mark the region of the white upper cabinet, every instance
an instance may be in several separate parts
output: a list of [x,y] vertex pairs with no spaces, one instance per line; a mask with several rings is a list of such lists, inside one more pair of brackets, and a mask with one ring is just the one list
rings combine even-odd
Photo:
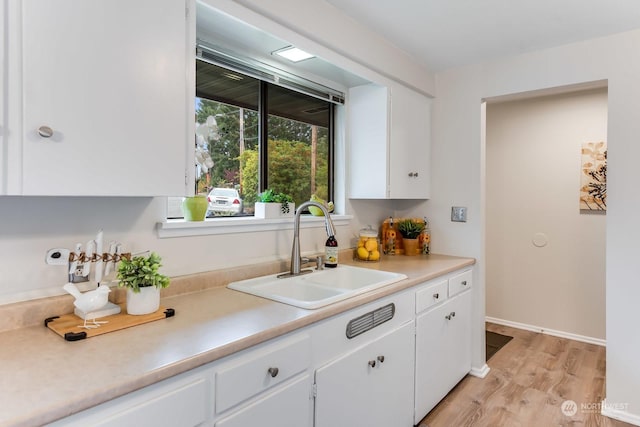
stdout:
[[133,2],[121,0],[24,0],[13,18],[20,21],[15,33],[22,45],[16,59],[21,65],[22,105],[12,105],[23,112],[21,129],[13,143],[22,147],[19,164],[9,164],[12,176],[19,176],[18,183],[8,190],[8,194],[40,195],[135,196],[184,195],[187,148],[194,143],[188,140],[187,117],[189,53],[189,24],[184,1],[168,0],[137,0]]
[[430,168],[431,102],[429,98],[417,92],[398,84],[393,84],[390,88],[373,84],[350,88],[348,100],[348,128],[350,197],[364,199],[428,199],[430,195]]
[[[0,195],[6,193],[6,153],[5,155],[7,140],[6,136],[7,128],[6,105],[7,93],[6,88],[7,64],[6,55],[7,57],[6,44],[8,27],[4,24],[0,30]],[[0,5],[0,22],[5,22],[7,12],[6,10],[8,2],[2,2]]]

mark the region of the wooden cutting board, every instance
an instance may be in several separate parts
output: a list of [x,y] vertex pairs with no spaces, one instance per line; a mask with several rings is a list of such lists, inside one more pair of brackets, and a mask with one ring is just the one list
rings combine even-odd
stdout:
[[174,316],[175,312],[174,309],[161,307],[156,312],[145,315],[130,315],[126,313],[126,304],[119,304],[122,310],[121,313],[103,317],[96,320],[107,323],[102,324],[98,327],[89,329],[83,327],[84,320],[72,313],[60,316],[56,316],[45,319],[44,325],[68,341],[76,341],[95,336],[131,327]]

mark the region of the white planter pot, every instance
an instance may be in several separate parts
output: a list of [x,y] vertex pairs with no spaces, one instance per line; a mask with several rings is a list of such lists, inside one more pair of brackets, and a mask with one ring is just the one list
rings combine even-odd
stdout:
[[131,289],[127,289],[127,298],[126,303],[127,309],[127,313],[131,315],[141,315],[153,313],[159,309],[160,301],[160,290],[154,286],[140,288],[140,293],[134,293]]
[[295,210],[295,203],[288,203],[289,211],[288,213],[282,213],[281,207],[281,203],[270,203],[256,202],[254,216],[257,218],[271,219],[272,218],[290,218],[294,216]]

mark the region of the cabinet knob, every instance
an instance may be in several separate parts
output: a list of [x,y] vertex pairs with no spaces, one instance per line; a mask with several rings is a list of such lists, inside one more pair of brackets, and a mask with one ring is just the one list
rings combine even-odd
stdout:
[[268,374],[273,378],[274,378],[278,375],[279,371],[280,370],[276,367],[271,367],[269,368],[268,369]]
[[439,293],[435,293],[434,295],[433,293],[433,298],[435,299],[439,299]]
[[51,127],[47,126],[40,126],[38,129],[38,135],[44,138],[49,138],[53,136],[53,130]]
[[376,361],[374,360],[370,360],[368,363],[369,366],[373,368],[376,366]]
[[461,284],[462,286],[466,286],[467,285],[467,281],[465,280],[466,281],[462,281]]
[[384,355],[381,355],[377,357],[377,359],[380,363],[384,363],[385,358]]

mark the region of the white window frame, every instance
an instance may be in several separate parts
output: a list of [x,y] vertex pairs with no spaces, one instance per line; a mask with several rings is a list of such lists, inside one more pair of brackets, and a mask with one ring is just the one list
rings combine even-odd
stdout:
[[[264,219],[252,217],[235,217],[223,218],[217,218],[207,219],[203,221],[186,221],[183,219],[169,219],[157,224],[158,238],[166,238],[211,235],[245,233],[261,231],[276,231],[293,229],[293,218]],[[325,228],[324,217],[320,216],[302,215],[301,219],[300,228]],[[353,215],[332,214],[331,218],[335,226],[349,225]]]

